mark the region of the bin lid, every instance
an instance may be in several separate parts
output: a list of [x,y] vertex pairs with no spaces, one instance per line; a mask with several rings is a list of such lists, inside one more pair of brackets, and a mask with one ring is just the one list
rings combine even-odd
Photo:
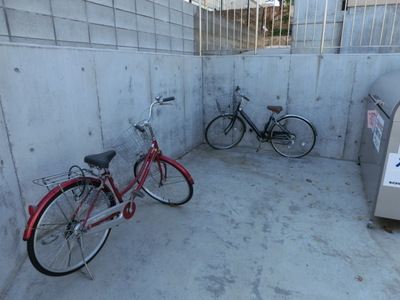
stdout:
[[370,87],[369,95],[384,112],[390,118],[392,117],[400,102],[400,70],[396,70],[398,71],[393,71],[380,76]]

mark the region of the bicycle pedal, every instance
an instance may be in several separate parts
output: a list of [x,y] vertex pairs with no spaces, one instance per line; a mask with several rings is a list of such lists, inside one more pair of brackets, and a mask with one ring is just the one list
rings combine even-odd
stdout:
[[144,198],[145,194],[144,196],[144,193],[138,190],[133,190],[132,193],[132,198],[134,194],[136,196],[138,197],[143,198]]

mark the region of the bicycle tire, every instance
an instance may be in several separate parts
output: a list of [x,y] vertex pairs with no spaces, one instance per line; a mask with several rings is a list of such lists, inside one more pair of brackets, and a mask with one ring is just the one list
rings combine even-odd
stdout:
[[[189,179],[185,176],[183,172],[172,163],[166,160],[162,156],[152,163],[147,177],[142,188],[147,194],[156,200],[165,204],[172,205],[172,206],[185,204],[193,197],[193,186]],[[144,157],[135,163],[134,170],[135,178],[138,174],[144,161]]]
[[[245,133],[246,129],[244,121],[238,116],[235,117],[233,125],[231,122],[235,115],[232,114],[225,114],[227,115],[222,115],[215,118],[209,123],[206,129],[205,136],[206,142],[213,148],[219,150],[228,149],[233,147],[237,145],[242,139]],[[228,132],[224,131],[228,130]]]
[[[110,228],[100,232],[92,234],[77,233],[76,228],[85,216],[90,205],[89,204],[95,197],[93,193],[100,185],[100,181],[93,178],[87,178],[84,180],[73,180],[63,188],[57,187],[58,191],[53,189],[54,194],[39,214],[31,236],[27,241],[27,245],[28,255],[33,266],[40,272],[46,275],[53,276],[62,276],[67,275],[80,269],[92,260],[97,255],[104,245],[110,233]],[[102,188],[91,213],[94,214],[107,208],[115,205],[115,200],[113,195],[107,187]],[[78,215],[72,216],[78,211]]]
[[299,116],[292,116],[284,116],[276,121],[278,122],[272,126],[270,134],[271,138],[270,142],[274,150],[282,156],[292,158],[299,158],[304,156],[311,152],[314,147],[316,140],[316,131],[312,124],[307,120]]

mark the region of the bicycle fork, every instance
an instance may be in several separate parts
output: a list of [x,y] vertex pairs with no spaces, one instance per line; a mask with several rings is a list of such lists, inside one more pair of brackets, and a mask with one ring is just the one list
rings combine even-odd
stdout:
[[230,122],[226,128],[224,130],[224,134],[227,135],[232,129],[236,119],[236,114],[230,121]]

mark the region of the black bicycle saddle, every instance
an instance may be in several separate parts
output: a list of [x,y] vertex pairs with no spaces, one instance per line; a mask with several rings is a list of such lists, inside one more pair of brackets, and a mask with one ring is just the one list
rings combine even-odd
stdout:
[[109,164],[116,154],[116,151],[112,150],[108,151],[103,153],[85,156],[84,161],[84,162],[89,164],[95,166],[102,168],[108,168],[109,166]]

